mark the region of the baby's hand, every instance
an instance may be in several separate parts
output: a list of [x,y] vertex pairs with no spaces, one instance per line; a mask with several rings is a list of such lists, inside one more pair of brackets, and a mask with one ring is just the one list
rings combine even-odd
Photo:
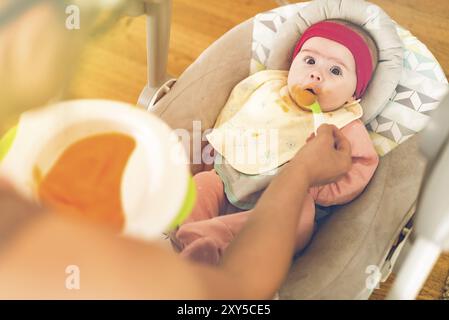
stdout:
[[319,128],[316,136],[313,135],[307,139],[307,143],[296,155],[291,161],[291,166],[302,166],[309,180],[310,186],[323,185],[337,180],[351,169],[352,162],[351,159],[351,147],[349,142],[344,136],[338,128],[332,125],[323,124]]

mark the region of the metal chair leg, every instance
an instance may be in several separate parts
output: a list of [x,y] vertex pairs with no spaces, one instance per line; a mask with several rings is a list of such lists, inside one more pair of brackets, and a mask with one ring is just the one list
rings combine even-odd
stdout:
[[153,96],[160,87],[170,78],[167,74],[167,66],[168,54],[170,35],[171,17],[172,0],[147,0],[145,3],[145,12],[147,16],[147,51],[148,83],[144,88],[138,100],[138,104],[148,109]]

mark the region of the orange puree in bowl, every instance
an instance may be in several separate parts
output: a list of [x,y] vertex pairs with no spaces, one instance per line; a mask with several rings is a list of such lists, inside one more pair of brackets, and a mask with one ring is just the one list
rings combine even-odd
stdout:
[[123,134],[109,133],[89,137],[75,143],[66,149],[39,185],[39,197],[43,203],[59,211],[76,214],[110,227],[116,231],[121,231],[125,221],[120,194],[122,176],[127,162],[135,147],[135,139]]

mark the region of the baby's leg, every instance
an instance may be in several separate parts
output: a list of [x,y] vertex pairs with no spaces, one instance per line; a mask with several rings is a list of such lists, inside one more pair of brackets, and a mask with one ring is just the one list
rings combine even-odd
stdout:
[[[224,203],[224,188],[221,180],[214,170],[204,172],[200,172],[193,177],[197,195],[195,205],[190,214],[183,223],[182,225],[190,224],[195,222],[212,218],[218,216]],[[180,227],[168,233],[172,245],[175,250],[179,252],[185,246],[177,239],[177,233]]]
[[[182,245],[182,251],[181,256],[196,261],[212,264],[218,264],[219,261],[225,250],[231,242],[243,227],[253,210],[216,217],[212,219],[200,221],[184,225],[179,230],[176,235],[177,239]],[[298,221],[296,242],[295,247],[295,253],[304,249],[312,237],[314,228],[315,206],[312,196],[307,194],[305,198],[301,214]]]
[[182,223],[185,224],[197,221],[208,219],[218,216],[224,204],[224,188],[221,180],[214,170],[203,172],[196,174],[193,178],[195,183],[197,196],[194,207],[189,217]]
[[208,220],[204,220],[186,224],[182,226],[176,234],[177,241],[181,244],[182,250],[181,256],[196,261],[211,264],[218,264],[219,261],[224,251],[245,224],[251,211],[243,212],[220,216]]

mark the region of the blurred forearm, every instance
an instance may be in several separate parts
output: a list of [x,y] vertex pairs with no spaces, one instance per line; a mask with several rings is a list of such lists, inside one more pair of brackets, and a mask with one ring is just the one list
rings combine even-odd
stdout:
[[294,250],[296,231],[300,212],[309,184],[304,168],[300,166],[292,167],[289,163],[264,192],[247,224],[226,253],[221,267],[234,276],[238,287],[243,288],[240,292],[241,298],[252,299],[257,298],[264,299],[271,298],[277,290],[288,270]]

